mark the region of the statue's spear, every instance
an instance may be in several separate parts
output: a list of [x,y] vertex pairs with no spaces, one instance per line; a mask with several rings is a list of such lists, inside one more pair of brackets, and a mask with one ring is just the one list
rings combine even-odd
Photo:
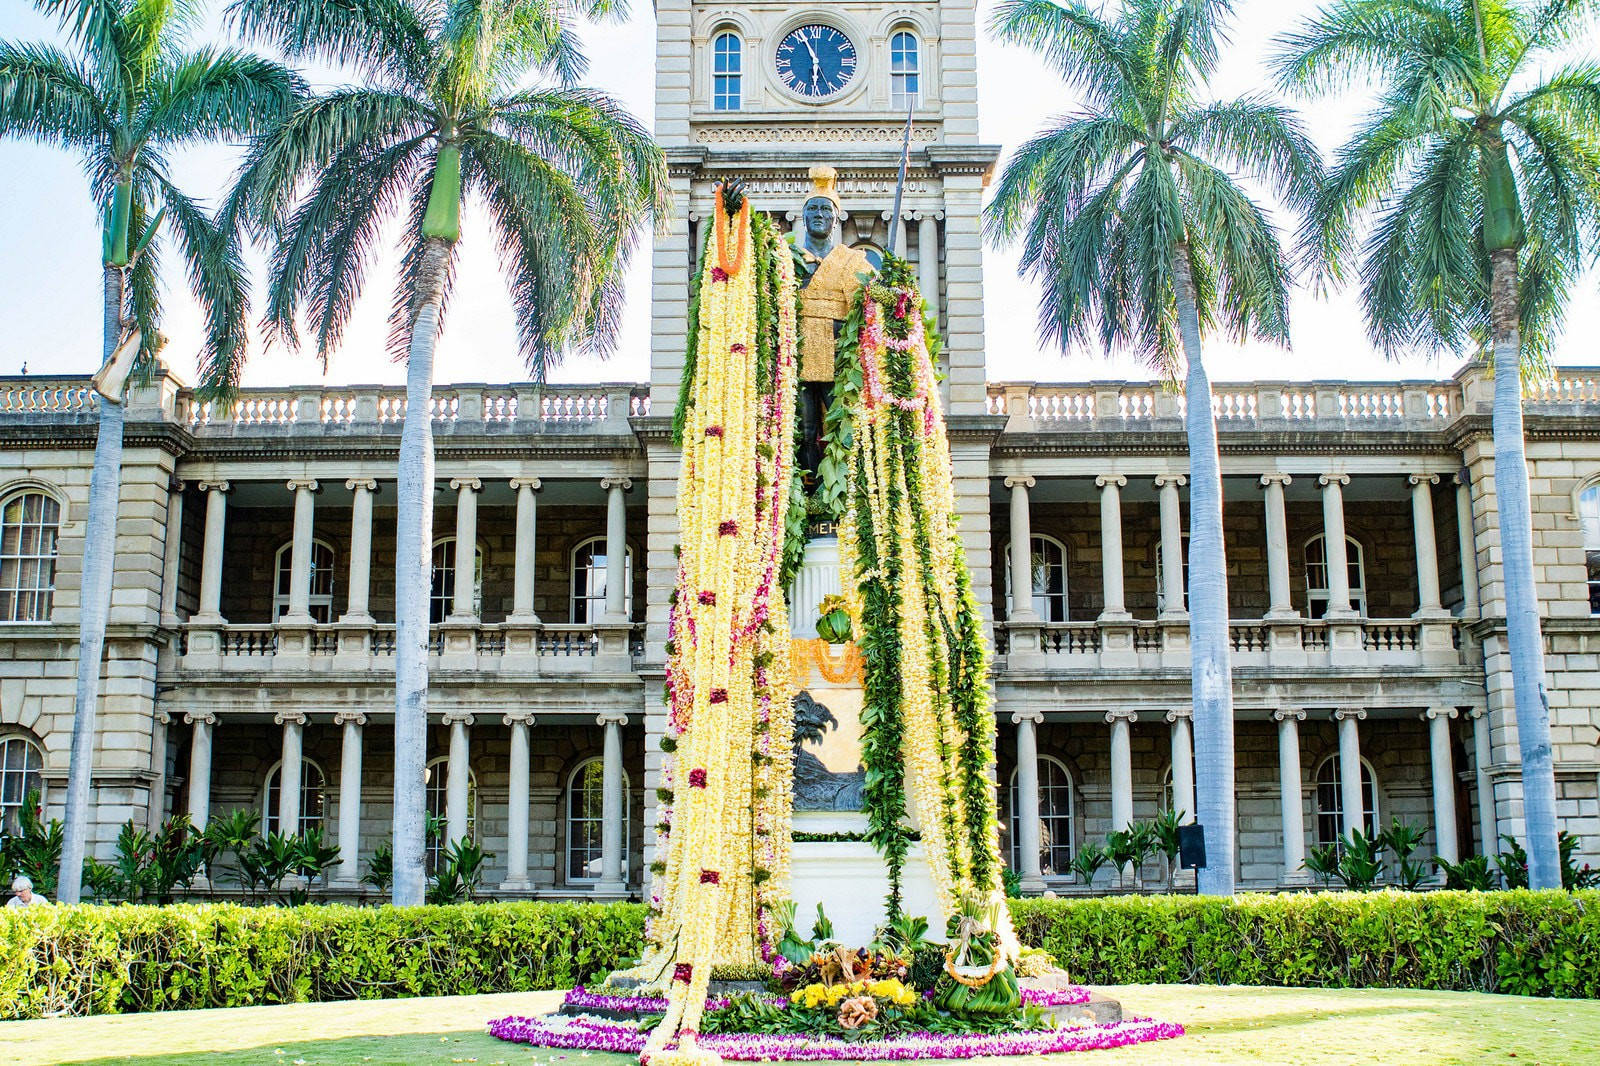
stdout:
[[909,157],[909,145],[913,123],[913,110],[916,98],[916,93],[908,93],[908,107],[898,171],[898,176],[886,245],[886,255],[893,255],[895,251],[895,242],[898,231],[904,189],[907,173]]

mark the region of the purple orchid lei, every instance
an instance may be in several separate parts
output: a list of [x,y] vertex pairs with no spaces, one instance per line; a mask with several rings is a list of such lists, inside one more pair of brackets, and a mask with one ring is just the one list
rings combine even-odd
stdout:
[[1020,990],[1022,1003],[1042,1008],[1062,1006],[1072,1006],[1086,1004],[1090,1001],[1090,993],[1087,988],[1080,986],[1071,986],[1063,988],[1043,989],[1025,987]]
[[[668,1009],[669,1001],[664,997],[639,996],[592,992],[580,985],[569,992],[563,1001],[565,1005],[581,1010],[598,1010],[627,1011],[643,1014],[663,1013]],[[712,996],[707,998],[705,1010],[712,1011],[726,1009],[730,1003],[729,998]],[[763,998],[780,1010],[788,1006],[787,997],[767,996]]]
[[[1041,1055],[1112,1048],[1185,1035],[1182,1025],[1137,1018],[1113,1024],[1070,1029],[1023,1031],[995,1034],[952,1034],[914,1033],[887,1040],[857,1043],[803,1034],[703,1034],[699,1038],[700,1045],[730,1061],[782,1061],[962,1059],[989,1056]],[[636,1054],[643,1049],[647,1035],[635,1025],[610,1022],[586,1016],[538,1018],[512,1016],[490,1022],[489,1033],[499,1039],[545,1047]]]

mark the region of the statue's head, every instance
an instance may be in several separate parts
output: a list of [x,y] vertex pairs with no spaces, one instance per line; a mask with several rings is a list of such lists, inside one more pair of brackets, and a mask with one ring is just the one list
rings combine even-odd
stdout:
[[825,241],[832,236],[838,220],[838,210],[833,200],[822,196],[813,196],[805,202],[802,212],[803,225],[808,236],[817,241]]

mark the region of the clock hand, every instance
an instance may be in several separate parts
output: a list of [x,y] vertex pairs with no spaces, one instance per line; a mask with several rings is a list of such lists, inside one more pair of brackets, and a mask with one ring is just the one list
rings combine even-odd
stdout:
[[812,67],[811,82],[813,90],[818,89],[818,81],[820,74],[820,59],[817,54],[809,39],[802,33],[801,39],[807,48],[812,60]]

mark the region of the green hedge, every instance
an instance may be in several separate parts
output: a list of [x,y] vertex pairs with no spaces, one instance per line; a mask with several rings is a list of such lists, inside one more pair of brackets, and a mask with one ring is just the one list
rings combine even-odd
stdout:
[[334,905],[293,908],[250,908],[228,905],[0,908],[0,1019],[33,1018],[62,1012],[75,1015],[332,1000],[502,992],[571,987],[637,953],[646,909],[638,904],[509,903],[396,909]]
[[1600,892],[1511,892],[1384,892],[1241,896],[1230,900],[1190,896],[1015,900],[1011,906],[1022,942],[1047,949],[1079,981],[1090,984],[1177,983],[1352,987],[1393,987],[1481,991],[1556,997],[1600,997]]

